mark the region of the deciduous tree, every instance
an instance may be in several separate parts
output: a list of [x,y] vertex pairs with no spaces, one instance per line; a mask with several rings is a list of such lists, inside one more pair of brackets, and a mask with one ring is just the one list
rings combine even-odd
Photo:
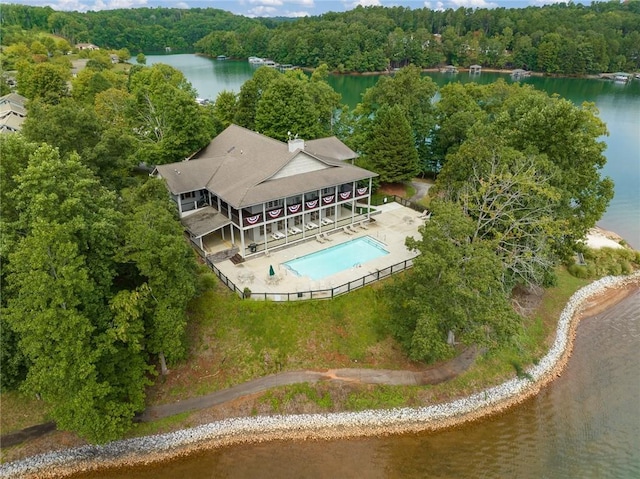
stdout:
[[414,260],[413,272],[389,288],[389,303],[392,310],[392,328],[412,359],[429,362],[445,358],[453,354],[454,349],[448,342],[450,330],[458,341],[468,345],[475,344],[493,347],[507,342],[518,329],[518,320],[509,303],[502,281],[502,265],[495,253],[492,242],[474,237],[474,221],[463,213],[458,204],[436,201],[432,203],[432,219],[421,228],[421,240],[407,239],[407,246],[422,253]]

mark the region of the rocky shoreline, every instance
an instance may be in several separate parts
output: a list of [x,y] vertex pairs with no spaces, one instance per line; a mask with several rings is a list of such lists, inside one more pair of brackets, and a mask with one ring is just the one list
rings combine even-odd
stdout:
[[197,451],[216,448],[229,445],[278,439],[308,440],[317,439],[342,439],[352,437],[386,435],[448,428],[502,411],[534,395],[562,372],[570,356],[577,325],[585,309],[590,313],[594,310],[599,311],[598,302],[606,291],[640,285],[640,271],[630,276],[605,277],[582,288],[572,296],[560,315],[554,342],[545,356],[535,365],[527,369],[527,378],[515,378],[467,397],[446,403],[414,408],[322,414],[233,418],[166,434],[117,441],[103,446],[87,446],[44,454],[0,466],[0,477],[57,478],[85,471],[95,471],[106,468],[141,465],[173,459]]

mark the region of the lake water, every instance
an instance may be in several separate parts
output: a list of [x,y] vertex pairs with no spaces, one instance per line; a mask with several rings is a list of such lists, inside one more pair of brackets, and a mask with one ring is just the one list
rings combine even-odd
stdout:
[[[555,93],[578,104],[586,101],[595,103],[600,111],[600,117],[607,123],[610,135],[602,139],[607,143],[606,157],[608,161],[603,171],[604,175],[611,177],[615,183],[615,196],[605,214],[598,224],[604,228],[617,232],[636,248],[640,248],[640,81],[635,80],[627,84],[623,84],[602,80],[568,79],[530,77],[522,81],[551,94]],[[242,84],[251,77],[255,69],[244,61],[219,61],[189,54],[177,55],[149,55],[146,64],[165,63],[181,70],[196,89],[200,97],[214,100],[222,90],[238,92]],[[342,95],[342,102],[352,108],[359,102],[362,92],[376,84],[379,75],[362,76],[330,76],[329,82],[334,89]],[[499,78],[511,81],[509,75],[492,73],[471,76],[463,73],[457,75],[428,73],[439,86],[451,81],[489,83]]]
[[[600,315],[584,320],[580,324],[573,354],[563,375],[541,391],[537,396],[500,415],[444,432],[332,441],[280,441],[230,447],[196,454],[164,464],[75,477],[113,479],[134,477],[142,479],[195,478],[245,478],[266,477],[289,478],[563,478],[633,479],[640,477],[640,384],[637,367],[640,363],[640,291],[636,290],[632,295]],[[530,79],[532,83],[577,101],[596,101],[610,129],[607,172],[617,183],[617,198],[601,225],[619,232],[639,246],[639,145],[640,83],[622,86],[596,81]],[[239,62],[216,62],[191,56],[195,65],[208,65],[200,77],[192,76],[189,68],[182,68],[202,96],[214,99],[219,85],[216,72],[242,70]],[[353,98],[359,95],[356,80],[362,80],[362,89],[373,84],[372,77],[338,77],[335,86]],[[215,85],[207,89],[207,82],[200,84],[197,79],[206,77]],[[179,61],[173,57],[162,57],[163,62]],[[491,76],[482,73],[482,81],[491,81]],[[224,88],[238,90],[228,83]]]

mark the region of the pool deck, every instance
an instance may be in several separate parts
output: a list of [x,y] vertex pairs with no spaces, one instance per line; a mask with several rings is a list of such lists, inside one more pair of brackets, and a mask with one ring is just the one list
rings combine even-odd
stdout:
[[[261,255],[236,265],[229,260],[218,263],[215,266],[241,289],[249,287],[253,293],[281,294],[331,289],[384,269],[415,257],[417,253],[406,250],[405,239],[409,236],[420,239],[419,226],[425,223],[418,212],[396,203],[390,203],[376,208],[380,213],[372,217],[375,221],[368,224],[366,229],[357,228],[357,233],[348,234],[341,230],[336,231],[329,235],[330,241],[320,243],[314,239],[309,241],[269,252],[269,256]],[[367,235],[383,243],[389,254],[366,262],[358,267],[354,267],[316,281],[306,276],[299,277],[285,267],[282,263]],[[274,266],[275,276],[269,277],[270,266]]]

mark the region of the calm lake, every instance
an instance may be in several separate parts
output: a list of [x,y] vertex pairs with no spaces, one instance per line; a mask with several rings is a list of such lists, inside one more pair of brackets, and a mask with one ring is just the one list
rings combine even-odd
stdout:
[[[636,248],[640,248],[640,81],[635,80],[627,84],[601,80],[548,78],[529,77],[521,81],[552,94],[557,94],[578,104],[586,101],[595,103],[611,134],[603,139],[607,144],[606,156],[608,161],[603,171],[604,175],[611,177],[615,183],[615,196],[604,216],[598,224],[604,228],[617,232]],[[218,94],[224,90],[239,92],[241,85],[252,76],[254,69],[245,61],[219,61],[189,54],[173,55],[151,55],[147,57],[147,64],[166,63],[182,71],[196,89],[200,97],[215,100]],[[379,75],[363,76],[330,76],[329,83],[342,97],[342,102],[352,108],[359,102],[362,93],[377,82]],[[489,73],[472,76],[462,73],[456,75],[429,73],[432,79],[440,86],[452,81],[490,83],[501,77],[511,83],[510,75]]]
[[[537,396],[501,415],[445,432],[349,440],[300,442],[280,441],[231,447],[194,455],[162,465],[123,470],[114,470],[80,477],[161,479],[166,478],[253,478],[258,477],[303,478],[588,478],[632,479],[640,477],[640,384],[637,376],[640,360],[640,290],[606,312],[580,323],[574,351],[565,373]],[[552,93],[557,93],[576,102],[591,101],[596,103],[609,127],[606,174],[616,180],[616,198],[600,224],[619,233],[640,248],[640,82],[624,85],[592,80],[546,79],[531,78],[526,81]],[[244,62],[218,62],[187,54],[164,57],[147,57],[148,63],[165,62],[181,69],[203,97],[213,99],[223,89],[237,91],[253,70]],[[343,96],[343,101],[353,107],[362,91],[375,83],[375,77],[332,77],[331,83]],[[500,76],[483,73],[477,81],[491,82]],[[432,75],[440,85],[451,79]],[[456,80],[468,81],[468,75],[458,74]]]

